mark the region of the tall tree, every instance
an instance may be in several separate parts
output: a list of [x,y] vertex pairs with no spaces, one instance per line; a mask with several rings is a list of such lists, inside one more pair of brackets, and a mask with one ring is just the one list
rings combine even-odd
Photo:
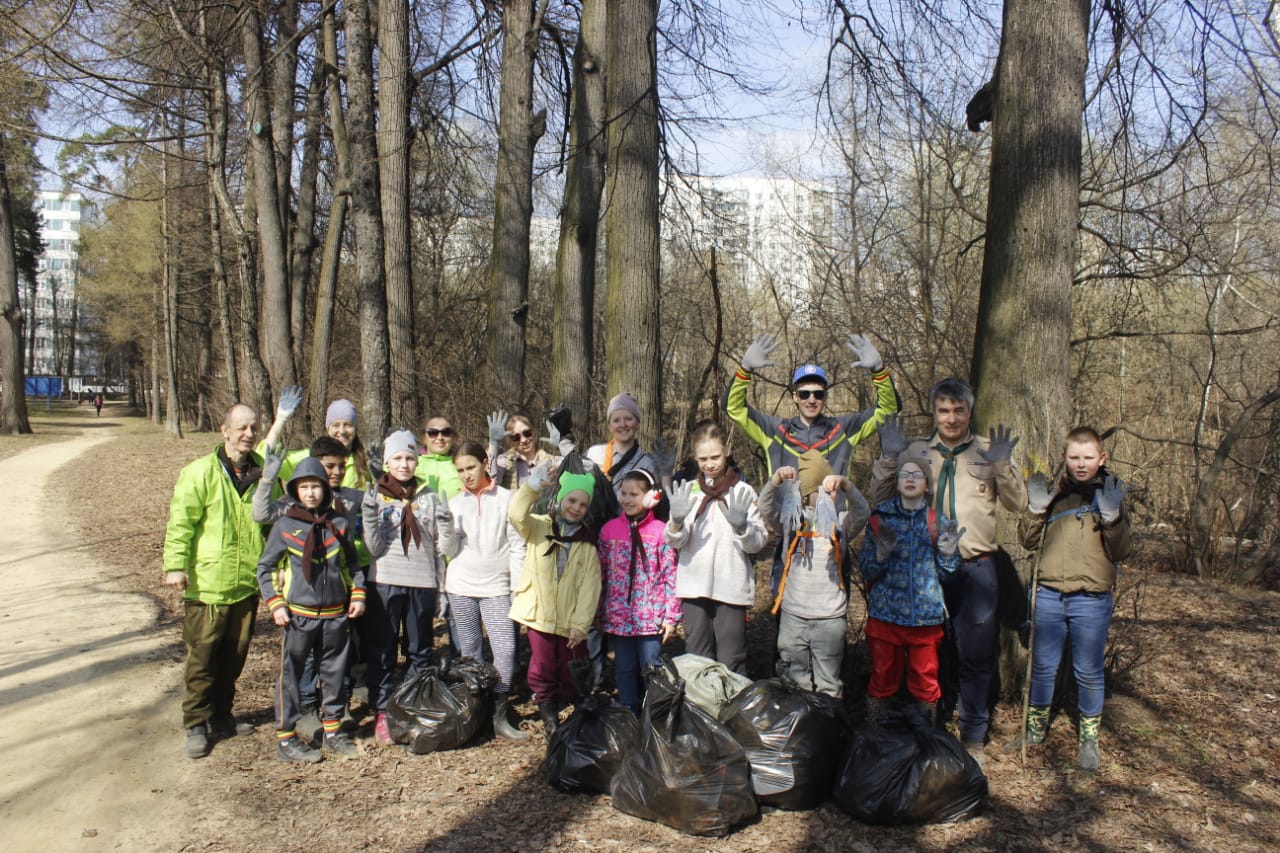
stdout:
[[[32,433],[27,410],[24,387],[23,330],[24,317],[20,307],[18,285],[18,269],[15,249],[11,193],[9,187],[7,158],[0,155],[0,317],[4,318],[0,325],[0,378],[4,384],[4,392],[0,399],[0,434]],[[0,151],[4,150],[9,141],[0,135]]]
[[533,0],[508,0],[503,6],[503,40],[499,111],[498,155],[490,280],[491,284],[490,318],[488,331],[490,360],[496,373],[498,397],[507,406],[523,403],[530,257],[529,238],[532,209],[532,173],[534,146],[545,130],[545,112],[533,115],[533,68],[541,21],[547,0],[540,0],[536,8]]
[[560,214],[560,231],[552,299],[552,374],[550,380],[550,399],[553,404],[564,402],[582,419],[589,412],[591,380],[593,369],[593,338],[592,334],[600,206],[605,174],[605,67],[607,37],[605,0],[583,0],[578,41],[574,51],[568,162]]
[[657,0],[609,0],[607,5],[608,29],[607,139],[608,163],[606,229],[606,269],[608,290],[605,323],[608,393],[628,391],[635,395],[641,407],[643,440],[650,442],[661,434],[661,356],[659,324],[658,98],[656,84]]

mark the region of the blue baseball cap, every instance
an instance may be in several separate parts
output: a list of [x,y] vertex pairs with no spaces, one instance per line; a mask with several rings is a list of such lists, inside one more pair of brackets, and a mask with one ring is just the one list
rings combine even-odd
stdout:
[[802,382],[809,382],[814,381],[821,382],[824,387],[829,386],[830,382],[826,372],[818,364],[808,363],[802,365],[796,369],[793,375],[791,383],[794,386]]

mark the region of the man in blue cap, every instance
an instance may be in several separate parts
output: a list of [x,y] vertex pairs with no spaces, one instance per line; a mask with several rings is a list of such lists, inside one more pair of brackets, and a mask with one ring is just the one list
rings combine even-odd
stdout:
[[796,466],[799,456],[813,449],[822,454],[836,474],[847,477],[853,448],[874,433],[884,421],[899,410],[899,399],[891,379],[875,347],[865,335],[851,334],[847,345],[857,358],[852,367],[870,369],[877,396],[875,405],[862,411],[836,416],[825,414],[826,399],[831,380],[821,366],[811,363],[801,364],[792,374],[791,391],[798,413],[787,419],[763,413],[747,405],[747,394],[753,373],[775,363],[768,358],[778,344],[774,337],[766,334],[756,337],[746,351],[726,395],[726,411],[730,419],[766,452],[769,477],[781,466]]

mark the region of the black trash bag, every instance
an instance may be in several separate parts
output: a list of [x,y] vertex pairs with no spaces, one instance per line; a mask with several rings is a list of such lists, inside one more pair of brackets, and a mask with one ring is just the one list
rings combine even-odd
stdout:
[[864,823],[879,825],[955,822],[972,816],[988,795],[987,777],[952,734],[932,728],[922,719],[913,715],[902,720],[889,720],[882,729],[858,731],[850,744],[834,788],[834,798],[841,809]]
[[625,813],[664,824],[688,834],[722,836],[757,813],[757,805],[750,786],[750,766],[745,754],[726,727],[683,697],[683,686],[669,657],[664,657],[662,665],[645,668],[647,689],[640,722],[639,747],[627,753],[609,788],[614,806]]
[[402,682],[393,692],[388,700],[387,711],[389,730],[394,741],[407,745],[414,754],[423,754],[460,747],[472,738],[492,716],[492,690],[499,678],[492,664],[468,658],[460,658],[447,663],[442,667],[430,667]]
[[640,724],[632,712],[606,694],[592,694],[577,703],[573,712],[556,730],[549,740],[544,765],[549,783],[555,788],[568,793],[608,793],[611,781],[621,766],[625,754],[635,749],[640,739]]
[[847,728],[842,709],[838,701],[826,695],[802,689],[790,679],[772,678],[755,682],[743,690],[721,711],[720,719],[743,748],[751,765],[752,787],[760,804],[786,809],[799,810],[815,808],[830,794],[846,741]]

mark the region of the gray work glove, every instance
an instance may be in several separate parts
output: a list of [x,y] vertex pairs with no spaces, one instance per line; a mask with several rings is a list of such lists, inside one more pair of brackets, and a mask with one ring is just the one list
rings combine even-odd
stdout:
[[986,450],[980,450],[979,454],[984,460],[993,465],[1010,462],[1013,449],[1020,439],[1011,437],[1011,429],[1000,423],[989,431],[990,444]]
[[878,533],[872,537],[876,550],[876,562],[883,563],[888,561],[897,543],[897,533],[895,529],[881,523]]
[[438,531],[446,538],[452,537],[454,532],[454,518],[447,504],[441,496],[437,496],[437,505],[434,514],[434,518]]
[[799,482],[795,477],[789,477],[781,480],[777,488],[777,502],[779,518],[784,531],[788,533],[800,530],[803,523],[803,499],[800,492]]
[[776,363],[770,360],[770,355],[778,346],[775,336],[768,334],[762,334],[756,336],[748,347],[741,360],[741,367],[748,372],[754,372],[764,367],[772,366]]
[[509,416],[507,412],[499,410],[488,414],[487,419],[488,436],[490,443],[502,449],[504,440],[508,437],[506,426]]
[[694,482],[686,481],[672,491],[669,496],[670,512],[670,521],[678,526],[683,524],[693,511],[694,501]]
[[372,444],[366,450],[368,469],[375,485],[384,472],[384,464],[380,456],[381,448],[380,444]]
[[556,449],[556,452],[562,457],[572,453],[575,449],[575,444],[572,439],[564,437],[556,426],[549,420],[545,422],[548,432],[547,436],[542,437],[542,442],[547,444]]
[[659,484],[668,490],[670,485],[675,463],[675,449],[660,439],[655,441],[649,454],[653,460],[656,470]]
[[276,411],[276,418],[280,421],[287,421],[292,417],[302,402],[303,396],[303,386],[288,386],[281,392]]
[[552,461],[547,461],[537,467],[532,471],[527,479],[525,484],[536,491],[542,491],[551,480],[551,472],[553,465]]
[[277,453],[274,448],[268,447],[265,453],[261,476],[261,481],[267,483],[273,483],[279,476],[284,460],[283,455]]
[[886,419],[884,423],[879,427],[878,433],[880,438],[882,457],[895,459],[907,449],[908,443],[900,427],[898,416],[894,415]]
[[1128,489],[1127,485],[1121,480],[1114,476],[1108,476],[1105,480],[1101,489],[1097,491],[1096,496],[1100,515],[1104,524],[1113,524],[1119,519],[1122,503]]
[[1044,473],[1036,472],[1027,481],[1028,508],[1029,512],[1035,515],[1043,514],[1047,509],[1057,489],[1052,487]]
[[742,535],[746,530],[749,510],[753,502],[752,498],[745,492],[738,491],[729,493],[721,505],[724,516],[729,523],[735,534]]
[[859,334],[850,334],[846,345],[853,353],[858,360],[851,364],[856,368],[865,368],[874,373],[883,368],[883,361],[877,349],[866,336]]
[[947,556],[955,555],[958,551],[959,543],[967,528],[960,528],[957,520],[943,516],[938,518],[938,526],[939,530],[937,542],[938,549],[941,554]]

